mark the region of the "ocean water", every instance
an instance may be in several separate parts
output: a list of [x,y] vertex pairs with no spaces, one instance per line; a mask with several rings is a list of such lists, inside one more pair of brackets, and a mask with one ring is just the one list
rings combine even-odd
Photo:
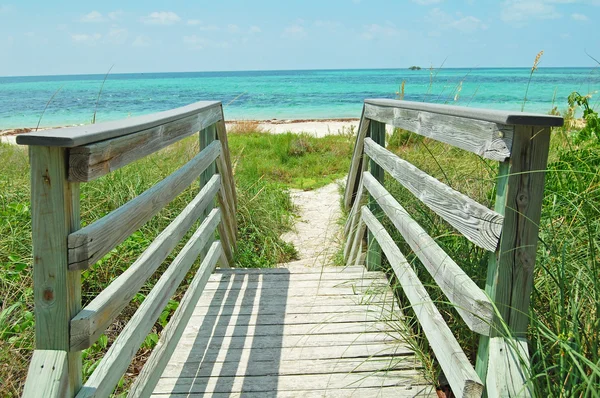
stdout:
[[[405,80],[405,100],[452,104],[464,106],[520,111],[530,75],[530,68],[478,68],[474,69],[448,69],[411,71],[406,69],[271,71],[128,74],[112,74],[108,76],[98,103],[96,121],[101,122],[167,110],[201,100],[216,100],[223,101],[226,119],[294,119],[359,118],[364,98],[395,98],[400,85]],[[61,89],[50,102],[41,122],[41,126],[59,126],[90,123],[104,75],[70,75],[62,76],[0,77],[0,128],[35,127],[45,106],[56,91]],[[534,74],[530,85],[525,111],[547,113],[554,106],[565,110],[567,96],[575,90],[583,94],[594,93],[600,89],[600,70],[593,68],[539,68]],[[595,94],[591,103],[598,104]]]

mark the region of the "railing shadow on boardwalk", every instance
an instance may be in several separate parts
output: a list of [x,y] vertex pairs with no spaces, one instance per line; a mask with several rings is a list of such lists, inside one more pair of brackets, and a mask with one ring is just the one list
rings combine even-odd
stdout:
[[278,370],[282,355],[284,324],[290,280],[289,271],[279,274],[277,290],[282,293],[275,296],[268,293],[270,286],[262,286],[261,274],[250,272],[246,273],[223,273],[204,316],[192,317],[190,325],[200,321],[197,334],[189,351],[188,357],[179,359],[185,361],[178,378],[173,387],[172,394],[191,394],[199,396],[210,391],[224,395],[241,392],[241,396],[256,389],[252,376],[261,376],[261,394],[266,397],[276,396],[278,388]]

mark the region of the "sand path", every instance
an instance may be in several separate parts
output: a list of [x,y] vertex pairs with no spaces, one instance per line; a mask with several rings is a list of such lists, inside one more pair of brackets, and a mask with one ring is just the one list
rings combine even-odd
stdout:
[[333,183],[312,191],[291,190],[292,201],[298,207],[299,218],[295,225],[294,230],[283,235],[282,239],[295,245],[299,255],[299,261],[291,263],[296,266],[301,264],[308,267],[319,267],[330,265],[339,245],[341,227],[337,224],[341,215],[339,187],[338,183]]

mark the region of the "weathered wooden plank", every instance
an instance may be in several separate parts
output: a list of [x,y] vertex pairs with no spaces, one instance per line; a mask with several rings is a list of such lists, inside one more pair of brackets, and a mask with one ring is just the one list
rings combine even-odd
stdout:
[[[226,165],[226,156],[220,156],[217,162],[217,172],[223,176],[223,180],[222,193],[224,201],[229,209],[230,216],[229,217],[233,232],[235,233],[232,238],[234,246],[236,246],[237,232],[237,224],[236,211],[237,207],[236,202],[237,198],[233,178],[230,173],[230,166]],[[226,149],[222,149],[223,153]]]
[[69,257],[69,270],[86,269],[101,258],[116,246],[122,242],[149,220],[192,183],[216,158],[220,153],[220,144],[215,142],[175,172],[137,197],[93,223],[69,235],[68,239]]
[[363,178],[364,185],[371,194],[377,201],[382,209],[402,235],[446,296],[471,330],[484,335],[489,335],[490,328],[494,320],[495,312],[492,304],[486,295],[472,280],[444,251],[427,233],[385,189],[370,173],[365,172]]
[[506,111],[476,108],[421,102],[385,99],[365,99],[365,104],[368,104],[379,107],[386,107],[427,112],[443,115],[452,116],[483,121],[500,124],[511,125],[533,125],[558,127],[563,125],[563,118],[559,116],[512,111]]
[[529,374],[529,357],[526,339],[514,339],[499,337],[492,337],[489,343],[489,366],[486,383],[487,397],[492,398],[519,397],[531,397],[533,396]]
[[[66,182],[66,154],[64,149],[48,147],[32,147],[30,151],[31,179],[32,227],[34,309],[36,320],[36,348],[44,350],[58,350],[69,351],[69,319],[81,309],[81,272],[69,272],[67,266],[68,262],[66,241],[69,233],[79,228],[79,185]],[[81,358],[77,352],[68,354],[67,382],[69,394],[75,393],[81,382]]]
[[259,290],[283,288],[291,291],[295,290],[316,289],[337,289],[349,291],[356,288],[360,288],[387,289],[389,285],[387,280],[381,279],[336,280],[335,279],[296,281],[289,281],[277,278],[262,278],[262,280],[249,280],[240,278],[236,278],[228,283],[211,283],[206,285],[206,290],[225,290],[229,291],[238,290]]
[[353,238],[350,252],[347,259],[346,265],[349,266],[356,264],[357,259],[362,253],[362,246],[366,231],[366,226],[361,218],[358,223],[357,231],[355,233]]
[[169,360],[175,348],[179,343],[181,336],[190,317],[193,312],[195,303],[197,302],[210,275],[213,271],[221,253],[221,246],[220,242],[215,242],[211,246],[184,296],[180,302],[179,306],[161,335],[159,342],[146,362],[141,372],[131,387],[128,396],[134,397],[149,396],[153,390]]
[[352,207],[356,192],[357,187],[358,188],[363,168],[364,139],[369,131],[370,120],[364,117],[364,107],[363,110],[363,114],[360,121],[349,172],[344,195],[344,206],[347,211]]
[[515,127],[490,122],[434,113],[398,108],[377,106],[370,104],[365,104],[365,116],[371,119],[387,123],[392,125],[438,141],[443,142],[492,160],[503,161],[509,157]]
[[[438,397],[433,386],[426,384],[420,384],[414,383],[409,385],[399,386],[356,387],[350,386],[346,388],[330,389],[303,389],[287,391],[277,391],[276,398],[295,398],[299,397],[308,398],[337,398],[360,397],[395,398],[416,398],[427,397],[436,398]],[[211,398],[264,398],[268,396],[274,395],[272,391],[244,392],[238,392],[211,393]],[[186,393],[177,394],[173,393],[159,394],[161,393],[152,393],[151,398],[163,398],[167,396],[174,398],[190,397],[190,394]],[[327,374],[322,377],[327,377]]]
[[467,196],[451,188],[395,155],[368,138],[365,141],[365,152],[399,182],[433,211],[449,223],[473,243],[489,251],[496,251],[502,229],[503,216],[478,203]]
[[222,103],[214,101],[202,101],[182,107],[163,112],[115,121],[67,128],[56,129],[34,132],[17,136],[17,143],[21,145],[32,145],[36,146],[41,145],[59,147],[74,147],[84,145],[130,134],[145,130],[161,125],[196,114],[208,108],[216,107],[220,108]]
[[60,398],[69,396],[69,377],[67,351],[59,350],[35,350],[31,359],[22,396],[24,398],[39,398],[37,397]]
[[[97,296],[78,314],[71,321],[71,335],[70,344],[72,350],[81,349],[91,346],[143,285],[146,281],[156,270],[198,218],[208,203],[214,198],[213,193],[218,185],[219,176],[215,176],[212,184],[206,186],[196,197],[150,245],[134,263]],[[215,229],[219,221],[219,212],[216,208],[212,213],[208,229]]]
[[[281,313],[269,314],[262,313],[258,307],[254,307],[254,312],[250,313],[236,313],[227,316],[238,325],[289,325],[312,324],[327,324],[340,323],[363,322],[375,322],[398,318],[393,314],[385,314],[385,316],[378,311],[365,311],[334,313],[285,314]],[[215,322],[225,316],[221,314],[206,314],[201,316],[193,315],[191,319],[196,322]]]
[[344,377],[336,378],[330,378],[319,375],[292,375],[276,377],[262,376],[239,378],[233,378],[228,382],[207,386],[208,378],[204,377],[190,378],[162,378],[156,386],[155,393],[176,393],[187,392],[193,394],[211,394],[215,392],[226,392],[230,393],[249,392],[295,391],[305,389],[337,389],[361,387],[378,387],[403,385],[408,386],[413,383],[422,385],[425,381],[419,370],[402,370],[374,374],[367,378],[362,374],[349,374]]
[[[217,227],[220,239],[222,243],[223,251],[224,261],[220,261],[228,265],[234,263],[234,256],[232,248],[230,241],[229,234],[225,225],[223,221]],[[229,267],[224,267],[227,268]]]
[[196,114],[130,134],[82,146],[71,148],[69,152],[69,180],[83,182],[91,181],[127,165],[133,162],[173,144],[178,141],[215,123],[222,117],[219,107],[209,107],[201,110]]
[[108,396],[113,390],[127,369],[139,348],[150,331],[166,305],[189,270],[200,254],[201,250],[211,241],[214,234],[214,228],[208,217],[199,227],[178,254],[171,264],[163,274],[111,346],[86,383],[86,390],[91,391],[93,388],[95,396]]
[[483,391],[483,386],[481,381],[433,302],[415,272],[397,247],[388,233],[367,207],[363,207],[363,219],[378,240],[400,283],[421,325],[429,343],[453,391],[457,396],[468,397],[480,397]]
[[289,375],[305,375],[310,368],[310,374],[318,374],[337,375],[341,374],[382,372],[407,369],[420,369],[423,365],[413,356],[403,356],[399,357],[378,357],[371,360],[348,358],[342,358],[315,360],[297,360],[266,361],[258,363],[255,361],[251,363],[225,362],[213,367],[213,362],[202,362],[195,360],[170,362],[162,375],[163,378],[176,377],[188,378],[193,377],[229,377],[240,376],[247,377],[277,375],[277,377]]
[[[373,236],[370,230],[367,230],[367,247],[365,263],[367,269],[371,271],[381,269],[382,265],[382,250],[377,241]],[[385,124],[377,121],[371,120],[370,125],[370,138],[365,139],[375,143],[384,149],[385,145]],[[380,182],[383,183],[385,173],[383,168],[379,165],[375,159],[371,158],[369,164],[369,170],[372,176]],[[375,199],[370,195],[368,195],[368,206],[371,211],[377,218],[381,219],[383,215]]]
[[[386,275],[382,272],[369,272],[363,267],[363,271],[353,272],[327,272],[319,273],[315,272],[311,273],[287,273],[271,272],[277,269],[255,269],[258,270],[265,270],[265,274],[258,272],[247,272],[253,269],[232,269],[233,272],[223,272],[219,270],[210,276],[209,285],[234,278],[250,277],[253,275],[262,275],[263,280],[268,279],[269,281],[280,280],[285,280],[290,282],[299,281],[311,281],[334,280],[344,282],[348,282],[362,280],[370,280],[375,279],[383,281],[387,281]],[[344,268],[340,267],[340,270]]]

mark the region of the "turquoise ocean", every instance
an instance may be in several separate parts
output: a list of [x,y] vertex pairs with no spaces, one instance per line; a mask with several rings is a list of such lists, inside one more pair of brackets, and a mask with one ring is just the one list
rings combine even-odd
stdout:
[[[226,119],[298,119],[359,118],[364,98],[396,98],[401,83],[405,81],[405,100],[452,104],[472,107],[520,111],[530,75],[530,68],[477,68],[473,69],[445,69],[412,71],[404,69],[331,70],[212,72],[112,74],[108,76],[98,103],[96,121],[101,122],[167,110],[201,100],[219,100],[224,104]],[[90,123],[104,75],[66,75],[59,76],[0,77],[0,129],[36,126],[47,103],[56,91],[60,89],[49,104],[40,126],[60,126]],[[560,111],[567,107],[567,96],[575,90],[583,94],[593,93],[592,104],[598,105],[596,91],[600,89],[600,70],[596,68],[539,68],[533,75],[524,111],[547,113],[556,105]]]

